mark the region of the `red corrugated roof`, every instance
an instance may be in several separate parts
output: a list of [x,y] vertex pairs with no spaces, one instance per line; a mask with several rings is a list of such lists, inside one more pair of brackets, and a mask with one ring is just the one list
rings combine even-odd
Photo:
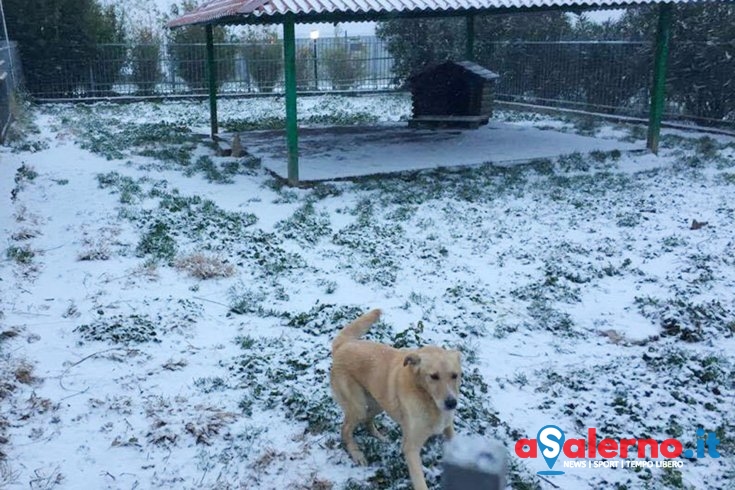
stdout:
[[365,21],[370,15],[445,12],[484,11],[496,9],[529,9],[569,7],[602,8],[665,3],[693,3],[699,0],[212,0],[168,23],[168,27],[177,27],[194,24],[222,23],[229,24],[256,22],[267,23],[270,16],[274,22],[279,22],[284,14],[293,14],[305,20],[315,20],[319,15],[340,14],[346,17],[353,16]]

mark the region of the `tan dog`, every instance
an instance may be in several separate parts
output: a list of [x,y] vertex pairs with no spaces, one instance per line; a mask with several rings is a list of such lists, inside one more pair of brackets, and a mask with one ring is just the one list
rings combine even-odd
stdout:
[[333,361],[330,378],[333,396],[343,409],[345,414],[341,435],[347,450],[356,463],[366,466],[367,460],[353,438],[353,432],[360,423],[365,423],[371,434],[381,440],[386,440],[374,425],[374,417],[385,410],[402,428],[402,447],[414,490],[427,490],[419,451],[430,436],[442,433],[447,439],[454,435],[453,418],[459,394],[461,375],[460,352],[429,346],[416,349],[398,349],[385,345],[360,339],[379,318],[382,311],[376,309],[364,314],[342,330],[332,342]]

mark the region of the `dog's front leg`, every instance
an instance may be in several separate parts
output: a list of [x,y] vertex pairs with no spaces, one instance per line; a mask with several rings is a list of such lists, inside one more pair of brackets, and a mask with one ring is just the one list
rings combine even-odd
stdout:
[[404,439],[403,448],[404,456],[408,467],[410,479],[411,479],[414,490],[428,490],[425,479],[421,459],[420,452],[422,445],[409,444],[408,445]]
[[454,436],[455,431],[454,430],[454,425],[452,420],[449,425],[444,429],[443,434],[444,438],[447,440],[451,440]]

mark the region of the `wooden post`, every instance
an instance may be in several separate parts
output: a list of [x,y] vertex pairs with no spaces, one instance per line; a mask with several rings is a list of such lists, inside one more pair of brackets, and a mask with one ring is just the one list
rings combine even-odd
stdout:
[[474,52],[475,25],[475,17],[472,13],[466,16],[466,38],[465,55],[465,59],[469,61],[475,61]]
[[462,435],[457,435],[445,445],[443,464],[443,473],[441,479],[443,490],[504,490],[506,486],[507,462],[506,450],[501,444],[489,440],[479,435],[470,436]]
[[288,180],[291,185],[298,185],[299,179],[298,145],[297,107],[296,90],[295,35],[294,16],[289,14],[285,16],[283,27],[284,52],[285,84],[286,124],[286,130],[288,154]]
[[660,137],[660,133],[665,101],[665,90],[667,62],[669,49],[670,29],[673,8],[672,4],[662,3],[659,7],[659,13],[656,38],[656,44],[654,65],[653,84],[651,93],[647,148],[654,153],[658,153],[658,149]]
[[213,26],[209,24],[205,26],[206,38],[206,50],[209,92],[211,136],[214,140],[218,132],[217,105],[217,78],[214,45]]

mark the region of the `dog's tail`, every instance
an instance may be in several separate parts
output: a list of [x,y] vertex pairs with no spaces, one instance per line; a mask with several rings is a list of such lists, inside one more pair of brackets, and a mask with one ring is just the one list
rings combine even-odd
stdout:
[[344,343],[349,340],[359,338],[366,333],[373,324],[377,322],[382,312],[380,309],[374,309],[364,314],[342,329],[333,341],[332,346],[332,352],[334,352]]

